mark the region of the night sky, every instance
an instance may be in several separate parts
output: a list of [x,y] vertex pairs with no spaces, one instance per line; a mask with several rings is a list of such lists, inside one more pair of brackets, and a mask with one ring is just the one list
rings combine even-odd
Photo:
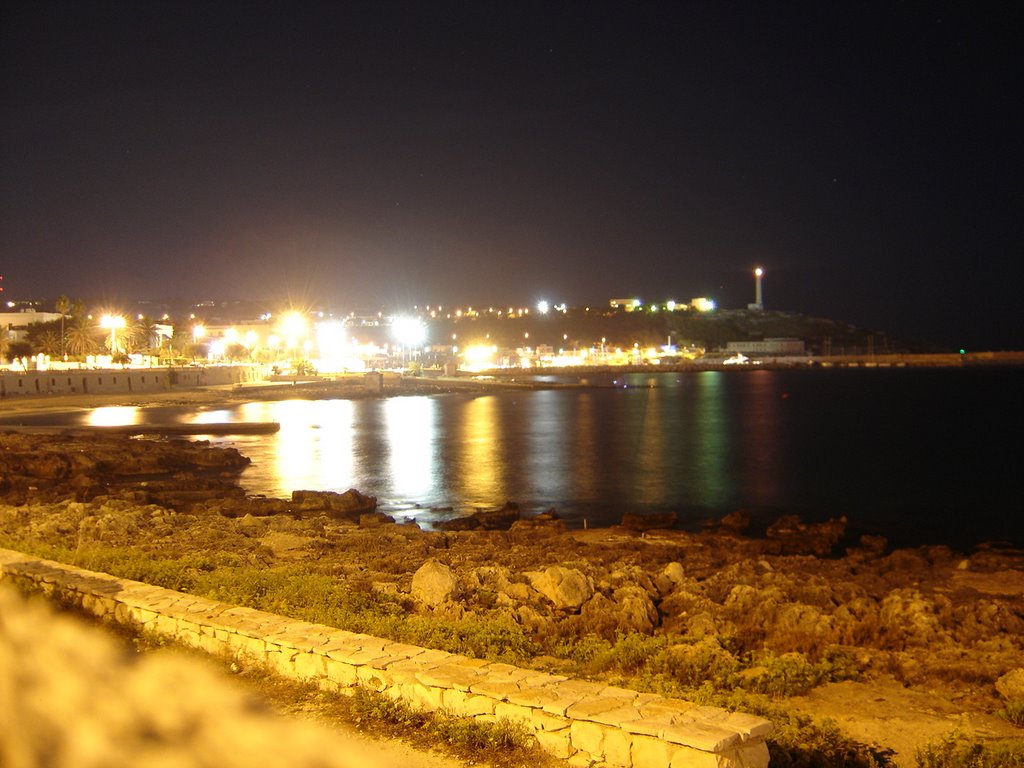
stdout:
[[726,308],[753,302],[753,267],[764,265],[766,307],[831,317],[898,336],[972,348],[1024,348],[1022,194],[1022,29],[1011,3],[565,2],[43,2],[0,4],[0,266],[7,298],[102,297],[289,300],[327,303],[339,310],[432,304],[527,305],[539,300],[606,306],[609,298],[636,295],[650,302],[710,295]]

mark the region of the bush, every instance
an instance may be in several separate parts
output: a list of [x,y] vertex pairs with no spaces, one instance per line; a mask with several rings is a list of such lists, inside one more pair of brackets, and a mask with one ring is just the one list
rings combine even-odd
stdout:
[[915,751],[916,768],[1024,768],[1024,740],[1018,739],[1007,742],[997,742],[987,743],[966,738],[955,731],[936,743],[931,743]]
[[999,716],[1004,718],[1017,727],[1024,728],[1024,699],[1020,699],[1008,702],[1005,708],[997,713]]

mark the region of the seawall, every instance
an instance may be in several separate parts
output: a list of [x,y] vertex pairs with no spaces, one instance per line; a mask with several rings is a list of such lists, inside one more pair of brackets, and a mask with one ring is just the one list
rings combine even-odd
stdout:
[[264,366],[236,365],[181,368],[147,368],[73,369],[19,372],[0,370],[0,397],[10,397],[22,395],[63,394],[106,394],[149,393],[208,386],[245,384],[264,380]]

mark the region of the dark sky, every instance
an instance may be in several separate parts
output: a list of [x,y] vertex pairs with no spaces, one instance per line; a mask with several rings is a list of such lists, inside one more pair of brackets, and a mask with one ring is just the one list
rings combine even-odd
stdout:
[[541,298],[583,306],[630,294],[652,301],[710,295],[729,308],[753,301],[752,267],[764,265],[767,307],[827,316],[906,337],[976,347],[1024,347],[1022,195],[1021,32],[1012,3],[788,2],[286,2],[41,2],[0,5],[0,267],[8,297],[101,296],[287,299],[330,302],[336,308],[422,304],[531,304]]

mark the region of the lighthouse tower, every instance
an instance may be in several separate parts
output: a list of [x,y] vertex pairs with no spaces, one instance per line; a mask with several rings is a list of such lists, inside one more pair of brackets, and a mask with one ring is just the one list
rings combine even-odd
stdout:
[[764,274],[764,271],[762,267],[758,267],[754,270],[755,284],[755,299],[754,303],[748,305],[748,310],[760,311],[764,309],[762,293],[762,278]]

